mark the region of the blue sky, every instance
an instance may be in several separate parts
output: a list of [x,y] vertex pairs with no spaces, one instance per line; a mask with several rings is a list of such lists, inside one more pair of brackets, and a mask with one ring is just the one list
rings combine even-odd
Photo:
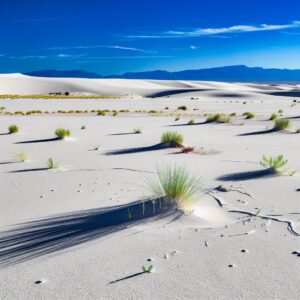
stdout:
[[22,72],[45,69],[71,70],[78,69],[105,74],[117,74],[126,72],[162,69],[170,71],[229,65],[244,64],[251,66],[286,68],[300,68],[300,0],[254,0],[250,1],[234,0],[159,0],[97,0],[74,1],[66,0],[53,0],[49,1],[35,0],[0,0],[0,73]]

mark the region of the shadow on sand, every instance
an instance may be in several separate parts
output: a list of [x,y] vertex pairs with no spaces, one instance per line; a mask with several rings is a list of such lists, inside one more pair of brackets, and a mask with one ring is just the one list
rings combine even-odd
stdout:
[[10,135],[10,133],[8,132],[6,133],[0,133],[0,136],[5,135]]
[[10,173],[21,173],[32,172],[43,171],[51,169],[49,168],[43,167],[45,168],[38,168],[24,169],[7,172]]
[[238,181],[249,180],[266,177],[272,177],[276,176],[276,173],[273,168],[269,168],[267,169],[259,170],[244,172],[233,173],[229,174],[223,175],[217,178],[217,180],[226,181]]
[[5,267],[19,263],[45,255],[55,253],[83,243],[88,242],[131,227],[140,224],[169,217],[174,221],[182,215],[175,204],[163,198],[159,198],[154,200],[149,199],[136,201],[125,205],[77,211],[34,221],[19,224],[14,228],[0,233],[0,266]]
[[49,142],[61,140],[58,138],[49,138],[51,139],[46,139],[32,140],[17,142],[14,144],[23,144],[38,143]]
[[128,133],[122,133],[108,134],[108,136],[115,136],[130,135],[134,135],[138,133],[130,132],[126,132]]
[[268,134],[276,132],[280,132],[280,130],[274,129],[270,129],[268,130],[260,131],[245,133],[237,135],[240,136],[244,136],[259,135]]
[[170,144],[166,143],[160,143],[155,145],[146,147],[140,147],[134,148],[120,149],[111,151],[104,153],[107,155],[116,155],[127,154],[138,153],[143,152],[160,150],[169,148],[171,147]]

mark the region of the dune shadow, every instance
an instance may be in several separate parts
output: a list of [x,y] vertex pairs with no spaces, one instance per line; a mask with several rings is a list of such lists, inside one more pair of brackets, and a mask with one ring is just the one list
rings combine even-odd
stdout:
[[211,96],[223,98],[248,98],[249,96],[245,94],[235,93],[212,93]]
[[0,165],[5,165],[9,164],[20,163],[20,161],[2,161],[1,163],[0,161]]
[[0,133],[0,136],[5,135],[10,135],[10,133],[8,132],[6,133]]
[[275,129],[267,129],[269,130],[259,131],[251,132],[239,134],[238,136],[244,136],[259,135],[268,134],[276,132],[279,132],[279,130]]
[[211,122],[207,122],[203,121],[205,122],[200,122],[192,124],[186,124],[188,123],[183,124],[179,124],[167,125],[164,127],[177,127],[188,126],[192,126],[203,125],[213,123]]
[[76,211],[20,224],[6,231],[0,232],[0,266],[5,267],[16,264],[45,255],[55,253],[120,231],[136,225],[169,217],[168,221],[174,221],[182,215],[175,204],[163,198],[159,198],[154,200],[148,199],[143,201],[139,200],[128,204],[117,206]]
[[43,171],[48,170],[50,169],[45,167],[43,168],[38,168],[24,169],[7,172],[10,173],[21,173],[32,172]]
[[151,97],[163,97],[170,96],[178,94],[188,93],[195,92],[201,92],[210,91],[210,89],[193,89],[190,88],[186,89],[176,89],[165,91],[154,93],[148,96]]
[[240,172],[223,175],[217,178],[217,180],[226,181],[237,181],[250,180],[255,179],[268,177],[272,177],[276,176],[276,174],[272,168],[267,168],[269,169],[258,170],[252,171]]
[[132,148],[120,149],[111,151],[104,153],[107,155],[113,155],[130,154],[144,152],[161,150],[164,149],[170,148],[170,145],[166,143],[160,143],[152,146],[142,147]]
[[50,138],[48,139],[42,139],[36,140],[32,140],[17,142],[14,144],[25,144],[34,143],[38,143],[49,142],[61,140],[58,138]]

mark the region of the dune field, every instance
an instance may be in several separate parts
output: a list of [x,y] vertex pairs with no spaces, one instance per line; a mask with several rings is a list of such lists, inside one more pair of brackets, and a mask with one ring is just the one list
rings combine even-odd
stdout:
[[[299,154],[300,140],[300,85],[177,81],[43,78],[14,74],[0,76],[0,212],[0,299],[300,299],[300,182],[299,178],[300,164]],[[147,187],[147,181],[157,179],[159,167],[185,168],[186,172],[199,179],[193,205],[186,210],[172,203],[165,206],[158,201]],[[168,131],[180,133],[184,139],[180,144],[162,143],[161,136]],[[71,131],[65,139],[56,138],[55,131],[58,127]],[[283,155],[282,165],[275,166],[267,159]],[[48,95],[58,93],[52,99],[34,98],[27,95]],[[8,133],[11,125],[17,125],[16,133]],[[65,99],[59,99],[59,94],[69,94]],[[91,95],[106,96],[92,99]]]

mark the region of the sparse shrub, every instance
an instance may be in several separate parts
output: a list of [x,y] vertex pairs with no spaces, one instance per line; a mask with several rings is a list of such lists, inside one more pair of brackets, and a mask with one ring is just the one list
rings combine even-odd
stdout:
[[247,117],[245,118],[247,119],[251,119],[255,117],[255,114],[251,112],[246,112],[242,114],[244,115],[243,116]]
[[165,107],[165,110],[168,110],[169,108],[170,107]]
[[65,138],[70,136],[71,134],[69,129],[59,128],[58,127],[55,131],[55,135],[56,135],[58,139],[65,139]]
[[281,110],[280,108],[278,111],[279,114],[282,114],[283,112],[282,108]]
[[260,163],[263,167],[270,169],[276,173],[285,174],[291,176],[295,174],[297,172],[294,170],[284,168],[286,165],[288,161],[289,160],[284,159],[283,155],[280,155],[274,158],[270,156],[268,157],[264,155],[261,160]]
[[142,266],[142,271],[145,273],[152,273],[154,269],[153,270],[153,265],[151,265],[147,267],[146,266]]
[[105,116],[106,114],[106,112],[104,111],[100,111],[102,110],[98,111],[97,115],[100,116]]
[[181,110],[185,110],[183,111],[187,110],[187,106],[180,106],[176,109]]
[[231,120],[230,116],[226,115],[222,115],[222,113],[217,120],[217,122],[222,123],[231,123]]
[[174,121],[176,121],[180,120],[180,117],[176,117]]
[[149,110],[148,113],[153,113],[154,114],[159,112],[156,110]]
[[113,113],[114,118],[115,117],[119,115],[117,111],[116,111],[114,112]]
[[281,130],[288,129],[290,126],[290,121],[287,119],[276,119],[275,122],[274,127],[273,129],[277,130]]
[[86,128],[85,124],[84,126],[83,124],[81,127],[81,130],[85,130]]
[[201,189],[200,181],[198,178],[191,176],[187,169],[184,167],[175,165],[169,166],[157,167],[157,171],[158,177],[155,181],[155,179],[146,178],[146,185],[147,189],[151,192],[153,197],[158,198],[164,197],[167,201],[173,202],[177,204],[179,208],[183,210],[190,209],[194,203],[196,199],[195,199],[197,192]]
[[236,112],[233,112],[229,115],[232,116],[236,116],[237,115]]
[[173,147],[178,147],[182,146],[184,139],[183,135],[175,131],[167,131],[163,133],[161,137],[161,143],[170,143],[170,146]]
[[58,164],[54,162],[55,161],[51,158],[49,158],[47,163],[47,167],[50,169],[57,169],[58,168]]
[[193,125],[197,123],[194,121],[196,120],[193,119],[189,120],[187,124],[189,125]]
[[276,113],[272,113],[269,120],[275,120],[277,118],[277,114]]
[[16,125],[10,125],[8,128],[9,135],[10,134],[18,133],[19,131],[19,127]]
[[220,114],[216,114],[212,115],[209,115],[206,120],[206,123],[216,122],[219,118],[220,116]]
[[14,153],[13,156],[17,161],[21,162],[25,162],[27,160],[27,156],[25,152],[22,150],[22,151]]
[[139,127],[133,129],[133,133],[138,134],[142,133],[142,129]]
[[296,133],[300,133],[300,129],[299,127],[296,131]]

